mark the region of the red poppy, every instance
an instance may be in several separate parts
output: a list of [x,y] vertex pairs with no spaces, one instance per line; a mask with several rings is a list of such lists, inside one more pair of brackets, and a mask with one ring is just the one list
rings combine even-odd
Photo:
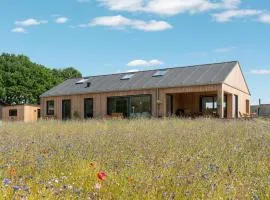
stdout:
[[97,176],[100,181],[101,179],[101,181],[106,179],[106,173],[101,171],[99,172],[98,172]]

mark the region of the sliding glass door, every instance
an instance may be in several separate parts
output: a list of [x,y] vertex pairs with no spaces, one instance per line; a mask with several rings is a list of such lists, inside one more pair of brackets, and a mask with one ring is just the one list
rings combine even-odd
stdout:
[[138,95],[134,96],[114,97],[109,97],[107,101],[107,111],[108,115],[121,114],[125,117],[134,117],[147,116],[151,116],[152,111],[151,106],[151,95]]
[[130,116],[133,117],[146,117],[151,116],[151,95],[139,95],[135,96],[131,96],[130,99]]
[[111,115],[117,113],[117,114],[121,114],[125,117],[128,117],[129,115],[129,111],[128,107],[129,99],[126,97],[109,97],[108,100],[107,105],[108,115]]

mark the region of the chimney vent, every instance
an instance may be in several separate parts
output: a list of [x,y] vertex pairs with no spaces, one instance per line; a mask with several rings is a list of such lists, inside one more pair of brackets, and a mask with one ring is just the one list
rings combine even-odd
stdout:
[[91,82],[87,82],[86,88],[87,88],[91,86]]

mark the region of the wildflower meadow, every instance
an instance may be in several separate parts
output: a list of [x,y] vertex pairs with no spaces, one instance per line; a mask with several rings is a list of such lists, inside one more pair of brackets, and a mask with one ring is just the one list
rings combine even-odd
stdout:
[[36,123],[4,123],[0,125],[0,199],[89,199],[252,199],[257,200],[270,199],[270,121],[263,119],[229,121],[231,120],[205,119],[187,120],[177,119],[139,119],[137,120],[106,120],[72,121],[63,122],[57,121],[40,121]]

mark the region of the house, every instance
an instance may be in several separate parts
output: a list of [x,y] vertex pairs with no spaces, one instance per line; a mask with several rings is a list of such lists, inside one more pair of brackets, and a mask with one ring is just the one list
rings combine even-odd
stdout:
[[255,105],[251,106],[251,112],[256,114],[256,116],[270,117],[270,104],[262,104],[258,105]]
[[2,120],[5,122],[21,121],[24,122],[32,122],[37,121],[40,115],[40,106],[36,105],[12,105],[8,106],[4,106],[2,109]]
[[125,73],[95,76],[71,79],[67,80],[41,95],[41,114],[42,118],[69,119],[77,118],[84,119],[95,117],[118,116],[128,117],[147,116],[162,117],[174,115],[193,116],[204,114],[209,114],[217,116],[221,118],[237,118],[240,113],[250,114],[250,92],[238,61],[231,62],[217,63],[184,67],[180,67]]

